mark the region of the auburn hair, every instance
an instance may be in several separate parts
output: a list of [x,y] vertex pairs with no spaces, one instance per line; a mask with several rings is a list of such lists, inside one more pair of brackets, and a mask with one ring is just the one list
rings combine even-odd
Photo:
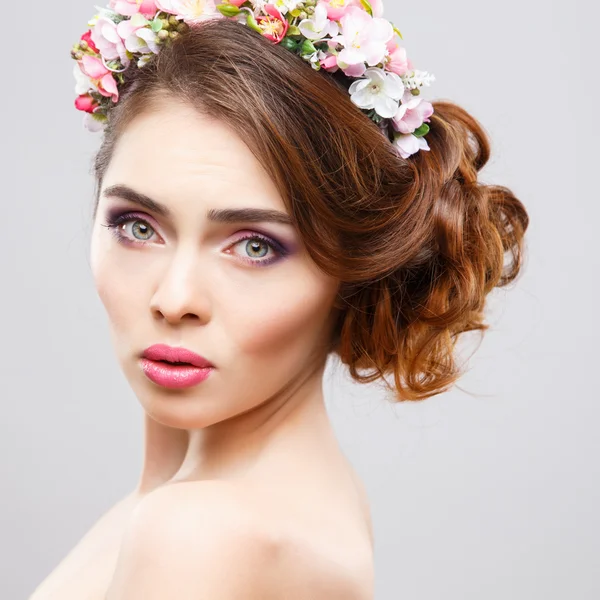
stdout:
[[339,313],[329,352],[336,353],[358,383],[382,379],[398,401],[421,400],[447,390],[462,374],[454,356],[456,339],[463,332],[488,329],[483,313],[486,295],[495,287],[508,285],[520,273],[523,257],[523,240],[529,219],[524,206],[507,187],[478,183],[477,175],[490,157],[490,142],[480,123],[463,109],[449,101],[434,101],[426,139],[430,147],[403,160],[376,124],[351,101],[347,88],[351,82],[342,72],[317,71],[298,56],[233,19],[207,20],[176,38],[140,69],[134,65],[126,71],[119,101],[112,109],[93,168],[97,186],[95,218],[102,181],[121,131],[140,113],[154,109],[157,98],[165,97],[191,104],[202,114],[228,125],[241,137],[274,180],[308,252],[319,268],[341,281],[336,305]]

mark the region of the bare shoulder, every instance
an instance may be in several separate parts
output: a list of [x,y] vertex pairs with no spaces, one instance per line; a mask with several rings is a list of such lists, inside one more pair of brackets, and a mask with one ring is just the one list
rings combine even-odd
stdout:
[[237,598],[269,598],[268,592],[273,574],[266,566],[276,560],[279,553],[279,541],[269,534],[252,505],[245,502],[238,486],[223,482],[188,482],[169,485],[156,489],[141,500],[133,512],[124,534],[113,579],[106,600],[157,600],[172,596],[182,600],[202,597]]
[[114,575],[106,600],[156,600],[173,597],[183,600],[205,597],[227,599],[239,598],[264,600],[279,598],[360,598],[346,594],[349,580],[335,564],[320,560],[312,550],[299,544],[270,518],[269,507],[249,488],[237,482],[210,481],[206,482],[183,482],[158,488],[140,501],[133,513],[124,535]]

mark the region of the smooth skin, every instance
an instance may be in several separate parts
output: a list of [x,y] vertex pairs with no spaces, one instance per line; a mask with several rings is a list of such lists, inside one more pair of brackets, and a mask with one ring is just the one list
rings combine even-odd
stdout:
[[[112,339],[121,368],[145,412],[145,445],[143,469],[136,489],[97,531],[110,529],[113,540],[104,576],[110,573],[105,600],[223,599],[258,598],[370,600],[373,596],[373,536],[366,491],[338,444],[326,411],[322,390],[326,347],[336,315],[334,302],[340,283],[317,269],[293,225],[269,222],[214,222],[207,217],[210,209],[258,208],[288,213],[275,185],[245,143],[228,127],[167,96],[131,122],[118,142],[103,183],[91,244],[91,264],[95,285],[108,315]],[[183,346],[205,357],[216,366],[207,380],[191,388],[173,390],[156,385],[145,376],[138,361],[144,348],[156,343]],[[165,207],[168,216],[135,203],[127,194],[106,193],[115,186],[125,186]],[[68,599],[68,570],[63,567],[63,575],[46,596],[40,591],[34,600]],[[136,214],[116,229],[105,228],[110,215]],[[286,254],[255,238],[256,234],[278,242]],[[85,594],[78,588],[79,599],[103,600],[103,595]]]

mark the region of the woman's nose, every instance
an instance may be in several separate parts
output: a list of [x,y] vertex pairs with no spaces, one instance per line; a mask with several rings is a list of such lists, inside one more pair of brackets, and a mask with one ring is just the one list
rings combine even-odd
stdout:
[[210,302],[206,286],[207,280],[195,255],[189,253],[186,257],[180,256],[174,258],[160,277],[150,301],[150,308],[154,316],[163,318],[171,324],[175,324],[184,319],[192,319],[204,322],[210,321]]

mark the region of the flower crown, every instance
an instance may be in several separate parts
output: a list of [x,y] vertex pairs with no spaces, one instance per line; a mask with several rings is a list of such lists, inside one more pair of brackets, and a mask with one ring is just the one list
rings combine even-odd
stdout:
[[103,130],[110,110],[119,99],[119,86],[124,83],[124,73],[132,63],[141,69],[161,47],[203,20],[225,18],[235,20],[251,28],[276,44],[280,44],[305,60],[316,70],[323,69],[329,72],[342,71],[352,82],[348,90],[353,103],[363,110],[381,129],[403,158],[429,147],[424,137],[429,132],[429,117],[434,113],[432,104],[420,98],[420,88],[431,84],[436,79],[432,74],[414,69],[399,41],[402,37],[399,30],[383,17],[383,0],[246,0],[223,0],[219,5],[213,0],[110,0],[108,8],[94,7],[99,11],[88,23],[89,29],[72,48],[71,55],[78,63],[73,67],[76,82],[76,108],[86,112],[84,124],[89,131]]

